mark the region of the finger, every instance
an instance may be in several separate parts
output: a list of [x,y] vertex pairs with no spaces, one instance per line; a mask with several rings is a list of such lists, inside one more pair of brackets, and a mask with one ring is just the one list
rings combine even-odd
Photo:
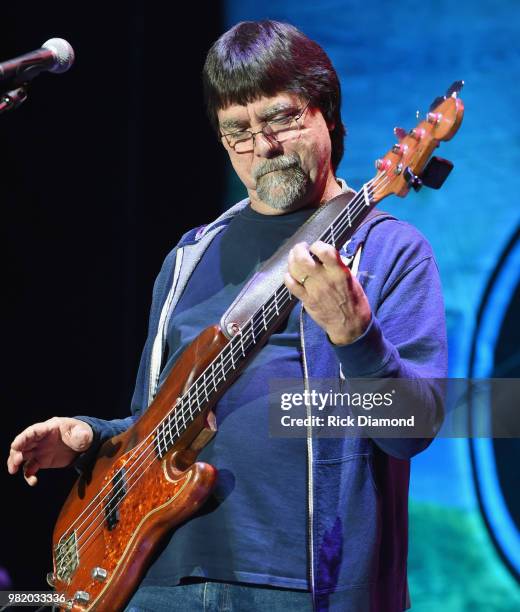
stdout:
[[292,295],[293,295],[298,299],[302,300],[306,293],[304,286],[303,286],[292,277],[290,273],[286,273],[284,276],[284,281],[285,285]]
[[317,264],[310,254],[309,247],[307,243],[303,242],[301,243],[297,243],[291,250],[289,254],[289,260],[295,265],[299,265],[307,267],[314,268]]
[[40,466],[36,458],[32,458],[25,462],[23,468],[23,472],[24,478],[30,486],[34,486],[38,483],[38,479],[35,474],[39,471]]
[[18,470],[21,464],[24,462],[25,458],[22,452],[12,449],[11,450],[8,459],[7,463],[8,469],[9,474],[15,474]]
[[288,264],[288,271],[293,278],[297,281],[301,281],[301,279],[312,274],[316,275],[321,266],[320,262],[315,261],[308,250],[309,248],[306,243],[299,243],[289,251]]
[[75,424],[74,426],[64,432],[64,442],[73,450],[80,452],[85,450],[89,447],[92,440],[92,431],[89,425],[85,424]]
[[333,246],[329,245],[322,241],[316,241],[310,246],[309,251],[317,257],[326,268],[335,270],[338,269],[342,270],[346,268],[340,257],[339,253]]
[[15,451],[14,454],[13,464],[15,468],[15,472],[19,469],[21,465],[30,460],[36,455],[34,451],[25,451],[24,449],[23,453],[19,451]]
[[355,289],[355,283],[362,290],[356,278],[352,273],[351,269],[347,266],[345,266],[342,261],[343,266],[343,270],[348,290],[350,294],[353,294]]
[[47,422],[35,424],[29,427],[18,435],[13,441],[10,448],[21,451],[45,438],[51,429]]

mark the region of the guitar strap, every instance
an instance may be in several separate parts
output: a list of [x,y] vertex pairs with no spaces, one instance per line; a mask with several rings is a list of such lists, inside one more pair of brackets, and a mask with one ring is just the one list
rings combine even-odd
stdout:
[[[283,282],[283,277],[287,270],[288,253],[297,243],[304,242],[311,244],[330,226],[338,215],[350,202],[355,194],[352,189],[339,195],[322,206],[299,228],[297,232],[282,245],[260,268],[246,283],[241,291],[223,315],[220,321],[220,326],[223,333],[230,338],[240,329],[269,298]],[[359,248],[354,258],[348,264],[353,264],[357,269],[352,271],[356,274],[361,252]],[[363,223],[381,213],[380,211],[372,210],[363,221]]]

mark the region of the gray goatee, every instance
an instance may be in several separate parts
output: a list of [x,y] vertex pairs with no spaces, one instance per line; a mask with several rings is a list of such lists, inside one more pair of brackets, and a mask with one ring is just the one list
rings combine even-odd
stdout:
[[256,181],[256,191],[261,200],[276,210],[285,211],[296,210],[307,192],[308,178],[301,167],[299,157],[294,153],[268,159],[254,170],[253,177]]

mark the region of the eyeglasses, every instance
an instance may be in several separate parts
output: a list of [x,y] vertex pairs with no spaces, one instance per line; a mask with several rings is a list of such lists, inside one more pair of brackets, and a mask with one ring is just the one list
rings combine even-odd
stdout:
[[267,139],[278,143],[283,142],[295,137],[301,128],[303,122],[299,123],[310,104],[310,100],[297,114],[282,115],[266,122],[263,128],[257,132],[253,132],[249,130],[243,130],[231,133],[221,134],[220,138],[225,138],[229,146],[237,153],[247,153],[254,150],[255,138],[260,132]]

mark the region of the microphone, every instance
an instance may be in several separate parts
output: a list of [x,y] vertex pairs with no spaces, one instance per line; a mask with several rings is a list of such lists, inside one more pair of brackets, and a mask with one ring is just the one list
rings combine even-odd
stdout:
[[67,71],[73,64],[75,57],[74,51],[72,47],[66,40],[59,38],[52,38],[44,43],[41,48],[7,61],[0,63],[0,85],[2,91],[8,91],[30,81],[42,72],[47,71],[60,74]]

